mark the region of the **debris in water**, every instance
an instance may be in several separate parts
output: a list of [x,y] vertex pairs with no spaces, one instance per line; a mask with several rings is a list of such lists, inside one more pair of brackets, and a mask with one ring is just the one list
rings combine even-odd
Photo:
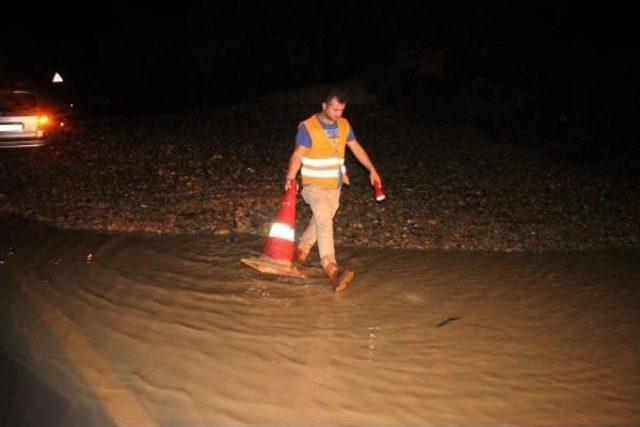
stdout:
[[451,322],[461,319],[461,317],[448,317],[444,319],[437,323],[436,327],[441,327]]

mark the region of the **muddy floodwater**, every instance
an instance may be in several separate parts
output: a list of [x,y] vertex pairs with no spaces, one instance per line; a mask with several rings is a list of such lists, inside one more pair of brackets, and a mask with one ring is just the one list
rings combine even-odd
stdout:
[[339,248],[339,258],[357,269],[356,281],[346,293],[334,295],[316,267],[306,268],[309,279],[302,283],[263,276],[240,263],[240,257],[260,254],[263,238],[242,235],[148,236],[111,235],[61,231],[8,219],[0,220],[0,260],[3,386],[5,419],[32,425],[79,426],[143,425],[194,426],[246,424],[259,425],[379,425],[506,424],[549,425],[640,424],[640,251],[521,253],[479,253]]

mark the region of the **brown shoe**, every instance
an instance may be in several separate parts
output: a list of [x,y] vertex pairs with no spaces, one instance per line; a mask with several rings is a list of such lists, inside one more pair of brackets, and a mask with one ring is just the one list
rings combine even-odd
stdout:
[[355,276],[355,271],[350,268],[346,268],[340,271],[335,263],[330,263],[322,267],[325,274],[329,279],[332,285],[335,292],[339,292],[345,290],[351,283]]
[[308,245],[304,245],[300,246],[297,246],[296,251],[296,259],[298,263],[303,264],[307,262],[308,260],[309,254],[312,248],[312,246]]
[[338,284],[334,286],[334,291],[339,292],[345,290],[350,284],[353,280],[355,276],[355,272],[352,268],[347,267],[340,272],[338,280]]

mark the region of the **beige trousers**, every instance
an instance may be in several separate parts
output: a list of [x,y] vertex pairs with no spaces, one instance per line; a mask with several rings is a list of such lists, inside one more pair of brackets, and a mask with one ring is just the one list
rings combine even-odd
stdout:
[[331,261],[335,262],[335,253],[333,233],[333,219],[339,206],[340,189],[324,189],[311,185],[305,185],[302,190],[301,194],[306,203],[310,206],[313,214],[308,226],[298,242],[300,246],[306,245],[313,246],[317,241],[320,257],[322,262]]

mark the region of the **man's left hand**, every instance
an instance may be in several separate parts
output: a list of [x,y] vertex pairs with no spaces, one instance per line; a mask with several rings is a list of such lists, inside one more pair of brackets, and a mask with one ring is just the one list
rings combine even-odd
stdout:
[[382,184],[382,182],[380,177],[376,170],[374,170],[370,172],[370,183],[373,187],[374,186],[376,182],[381,186]]

